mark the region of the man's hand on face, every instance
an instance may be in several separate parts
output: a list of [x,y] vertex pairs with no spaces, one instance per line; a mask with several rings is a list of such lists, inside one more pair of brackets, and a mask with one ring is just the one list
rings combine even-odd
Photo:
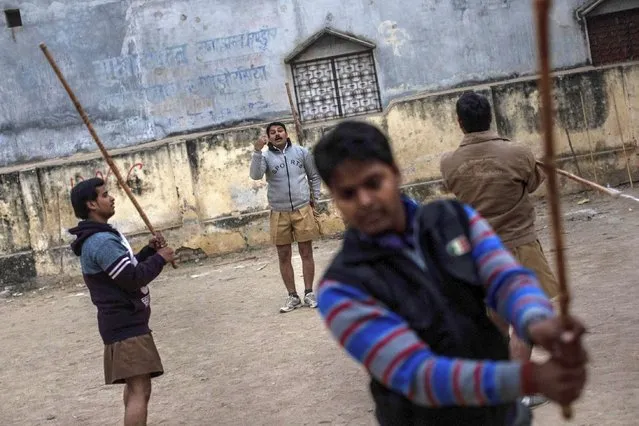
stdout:
[[268,137],[266,136],[261,136],[254,144],[254,150],[259,153],[268,142]]

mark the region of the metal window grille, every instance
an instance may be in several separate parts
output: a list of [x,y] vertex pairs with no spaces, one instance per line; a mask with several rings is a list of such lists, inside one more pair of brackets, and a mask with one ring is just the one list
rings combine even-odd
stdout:
[[307,122],[322,121],[337,118],[343,118],[382,111],[381,100],[378,80],[372,51],[366,53],[338,56],[324,59],[301,62],[292,65],[293,77],[298,109],[302,121]]

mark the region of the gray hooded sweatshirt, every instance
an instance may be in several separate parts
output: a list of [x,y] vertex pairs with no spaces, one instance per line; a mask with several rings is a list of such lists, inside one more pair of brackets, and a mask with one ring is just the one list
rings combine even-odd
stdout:
[[298,145],[293,145],[290,140],[282,151],[269,143],[267,151],[263,152],[253,152],[250,168],[250,177],[255,180],[261,180],[266,173],[266,180],[268,185],[267,194],[269,204],[272,210],[289,212],[300,209],[310,203],[309,181],[314,200],[319,200],[321,180],[316,168],[311,154],[307,149]]

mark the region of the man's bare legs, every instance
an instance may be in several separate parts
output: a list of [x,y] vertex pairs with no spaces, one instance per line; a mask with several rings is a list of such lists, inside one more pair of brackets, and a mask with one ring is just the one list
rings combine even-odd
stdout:
[[307,242],[298,242],[299,253],[301,258],[303,271],[303,275],[305,288],[306,291],[312,291],[313,287],[315,268],[313,254],[312,240]]
[[[280,309],[281,313],[289,312],[301,306],[302,302],[296,290],[294,271],[292,264],[292,245],[277,245],[279,264],[281,275],[289,295],[285,306]],[[312,241],[298,243],[298,247],[302,263],[305,291],[303,299],[305,304],[311,307],[315,308],[317,304],[314,294],[312,294],[315,269],[313,254]]]
[[306,306],[313,308],[317,308],[317,300],[315,295],[313,292],[313,287],[315,268],[313,254],[312,240],[307,242],[299,242],[298,245],[300,256],[302,261],[304,282],[305,286],[304,302]]
[[280,272],[286,288],[290,296],[295,293],[296,293],[294,271],[292,265],[292,248],[291,243],[287,245],[277,245],[277,251],[278,255]]
[[292,264],[292,246],[290,245],[277,245],[279,264],[281,275],[288,292],[288,297],[284,306],[280,308],[280,313],[284,313],[292,311],[297,308],[302,306],[302,302],[296,291],[294,272]]
[[143,375],[127,378],[123,396],[125,408],[124,426],[146,426],[147,422],[148,405],[151,393],[151,379],[150,375]]

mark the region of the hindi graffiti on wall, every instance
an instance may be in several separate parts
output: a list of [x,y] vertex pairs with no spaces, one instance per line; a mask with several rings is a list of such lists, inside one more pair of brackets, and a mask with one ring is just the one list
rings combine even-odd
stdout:
[[160,122],[174,131],[208,125],[232,119],[245,118],[247,114],[258,114],[270,106],[261,89],[270,78],[266,55],[272,42],[277,36],[277,28],[266,28],[239,34],[196,41],[154,50],[100,60],[93,63],[93,68],[97,82],[100,86],[114,88],[103,104],[111,107],[124,104],[127,98],[144,99],[156,122]]

